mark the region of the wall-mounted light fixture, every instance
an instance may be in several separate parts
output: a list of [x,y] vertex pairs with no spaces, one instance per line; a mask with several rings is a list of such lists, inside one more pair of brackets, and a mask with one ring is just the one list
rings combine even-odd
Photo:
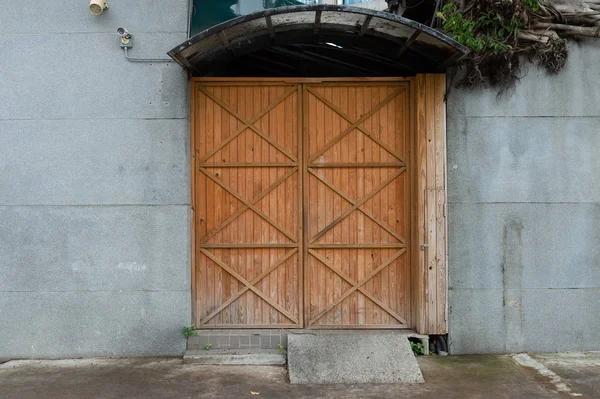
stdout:
[[125,48],[129,48],[132,47],[132,42],[131,44],[132,36],[125,28],[120,27],[117,29],[117,33],[119,34],[121,42],[121,47]]
[[90,0],[89,7],[89,11],[94,15],[98,15],[103,14],[104,10],[108,9],[108,6],[105,0]]

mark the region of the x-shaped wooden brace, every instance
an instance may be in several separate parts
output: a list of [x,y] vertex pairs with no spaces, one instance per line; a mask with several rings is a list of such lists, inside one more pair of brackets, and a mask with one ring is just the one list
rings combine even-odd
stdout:
[[[246,206],[242,211],[242,212],[249,208],[274,227],[294,242],[297,242],[297,238],[293,235],[285,230],[286,229],[254,205],[260,199],[283,181],[283,177],[287,178],[286,176],[293,174],[297,168],[285,175],[268,188],[266,193],[262,193],[251,202],[245,198],[235,190],[214,176],[204,167],[200,167],[199,170],[216,183],[227,191]],[[232,218],[231,216],[226,222],[231,222]]]
[[[251,200],[248,202],[253,206],[282,183],[294,174],[295,174],[298,169],[299,168],[295,167],[293,169],[278,179],[271,185],[264,190]],[[211,232],[204,237],[201,243],[207,243],[209,239],[216,235],[220,231],[224,228],[249,208],[248,204],[244,204],[244,206],[242,207],[219,225]],[[298,240],[293,239],[295,243]]]
[[[360,207],[357,208],[357,209],[393,236],[399,240],[402,244],[406,244],[406,240],[402,237],[392,228],[386,224],[370,212]],[[326,177],[321,176],[311,168],[308,168],[308,172],[314,176],[353,206],[356,205],[356,201],[353,200],[346,195],[343,191],[339,189],[325,178]]]
[[200,251],[228,273],[246,286],[234,295],[203,319],[201,320],[200,324],[205,324],[211,319],[249,290],[253,292],[296,324],[299,322],[298,318],[274,301],[261,291],[254,286],[277,268],[288,260],[292,256],[298,252],[297,248],[289,252],[264,271],[250,282],[243,277],[238,273],[215,256],[210,252],[205,249],[201,248]]
[[352,207],[346,209],[341,215],[310,239],[310,243],[313,243],[325,234],[334,227],[346,217],[356,210],[360,210],[360,207],[376,194],[388,185],[402,173],[407,169],[403,166],[389,178],[383,182],[374,189],[367,195],[361,199],[353,203]]
[[312,163],[334,145],[355,129],[359,129],[368,137],[389,153],[400,161],[404,162],[400,155],[396,154],[394,150],[376,137],[364,127],[360,125],[372,115],[382,108],[394,98],[405,90],[403,87],[396,90],[384,98],[384,100],[358,119],[354,121],[339,108],[321,95],[308,87],[307,90],[314,96],[350,123],[350,125],[337,136],[316,153],[307,160]]
[[349,283],[352,287],[348,290],[336,300],[329,305],[310,320],[310,324],[313,324],[354,292],[358,290],[369,299],[382,308],[393,317],[403,324],[407,324],[406,321],[393,310],[365,290],[362,286],[393,262],[405,252],[406,252],[406,248],[402,248],[391,257],[372,271],[359,282],[355,282],[348,276],[342,272],[337,270],[325,259],[318,254],[313,250],[309,248],[308,252],[322,263]]
[[252,130],[262,138],[293,161],[297,163],[297,158],[287,150],[281,147],[253,124],[269,112],[293,93],[299,90],[297,85],[287,91],[266,108],[250,120],[244,118],[220,99],[202,87],[199,88],[200,91],[244,124],[241,128],[227,138],[217,147],[212,150],[200,159],[200,163],[205,162],[211,157],[248,128]]

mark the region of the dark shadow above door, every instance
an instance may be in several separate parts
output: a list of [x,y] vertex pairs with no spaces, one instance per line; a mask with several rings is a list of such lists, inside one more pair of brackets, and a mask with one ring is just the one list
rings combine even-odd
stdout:
[[393,14],[348,6],[326,5],[296,6],[263,10],[218,24],[196,35],[174,48],[168,53],[174,60],[197,76],[319,76],[410,76],[420,73],[431,73],[442,72],[468,54],[468,49],[442,33],[427,26]]

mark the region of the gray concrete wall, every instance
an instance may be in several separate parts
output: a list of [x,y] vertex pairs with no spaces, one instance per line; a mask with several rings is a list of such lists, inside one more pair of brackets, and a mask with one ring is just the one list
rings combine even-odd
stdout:
[[452,353],[496,353],[529,351],[538,352],[600,350],[600,207],[600,41],[589,40],[578,44],[571,42],[567,68],[557,76],[551,76],[532,66],[511,95],[498,99],[494,90],[451,90],[448,101],[449,288],[450,348]]
[[166,52],[187,37],[188,0],[122,0],[109,2],[110,9],[100,16],[92,16],[87,9],[88,2],[16,0],[0,1],[0,243],[0,357],[72,357],[182,354],[185,346],[181,328],[190,321],[190,231],[188,85],[186,73],[176,64],[126,62],[115,30],[122,25],[135,35],[135,45],[130,55],[140,57],[166,57]]

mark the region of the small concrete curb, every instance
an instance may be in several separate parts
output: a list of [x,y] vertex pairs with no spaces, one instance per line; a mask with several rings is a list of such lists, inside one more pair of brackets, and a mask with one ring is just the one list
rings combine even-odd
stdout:
[[221,349],[217,350],[187,350],[182,361],[185,364],[223,365],[285,365],[287,362],[286,353],[278,350],[234,350]]

